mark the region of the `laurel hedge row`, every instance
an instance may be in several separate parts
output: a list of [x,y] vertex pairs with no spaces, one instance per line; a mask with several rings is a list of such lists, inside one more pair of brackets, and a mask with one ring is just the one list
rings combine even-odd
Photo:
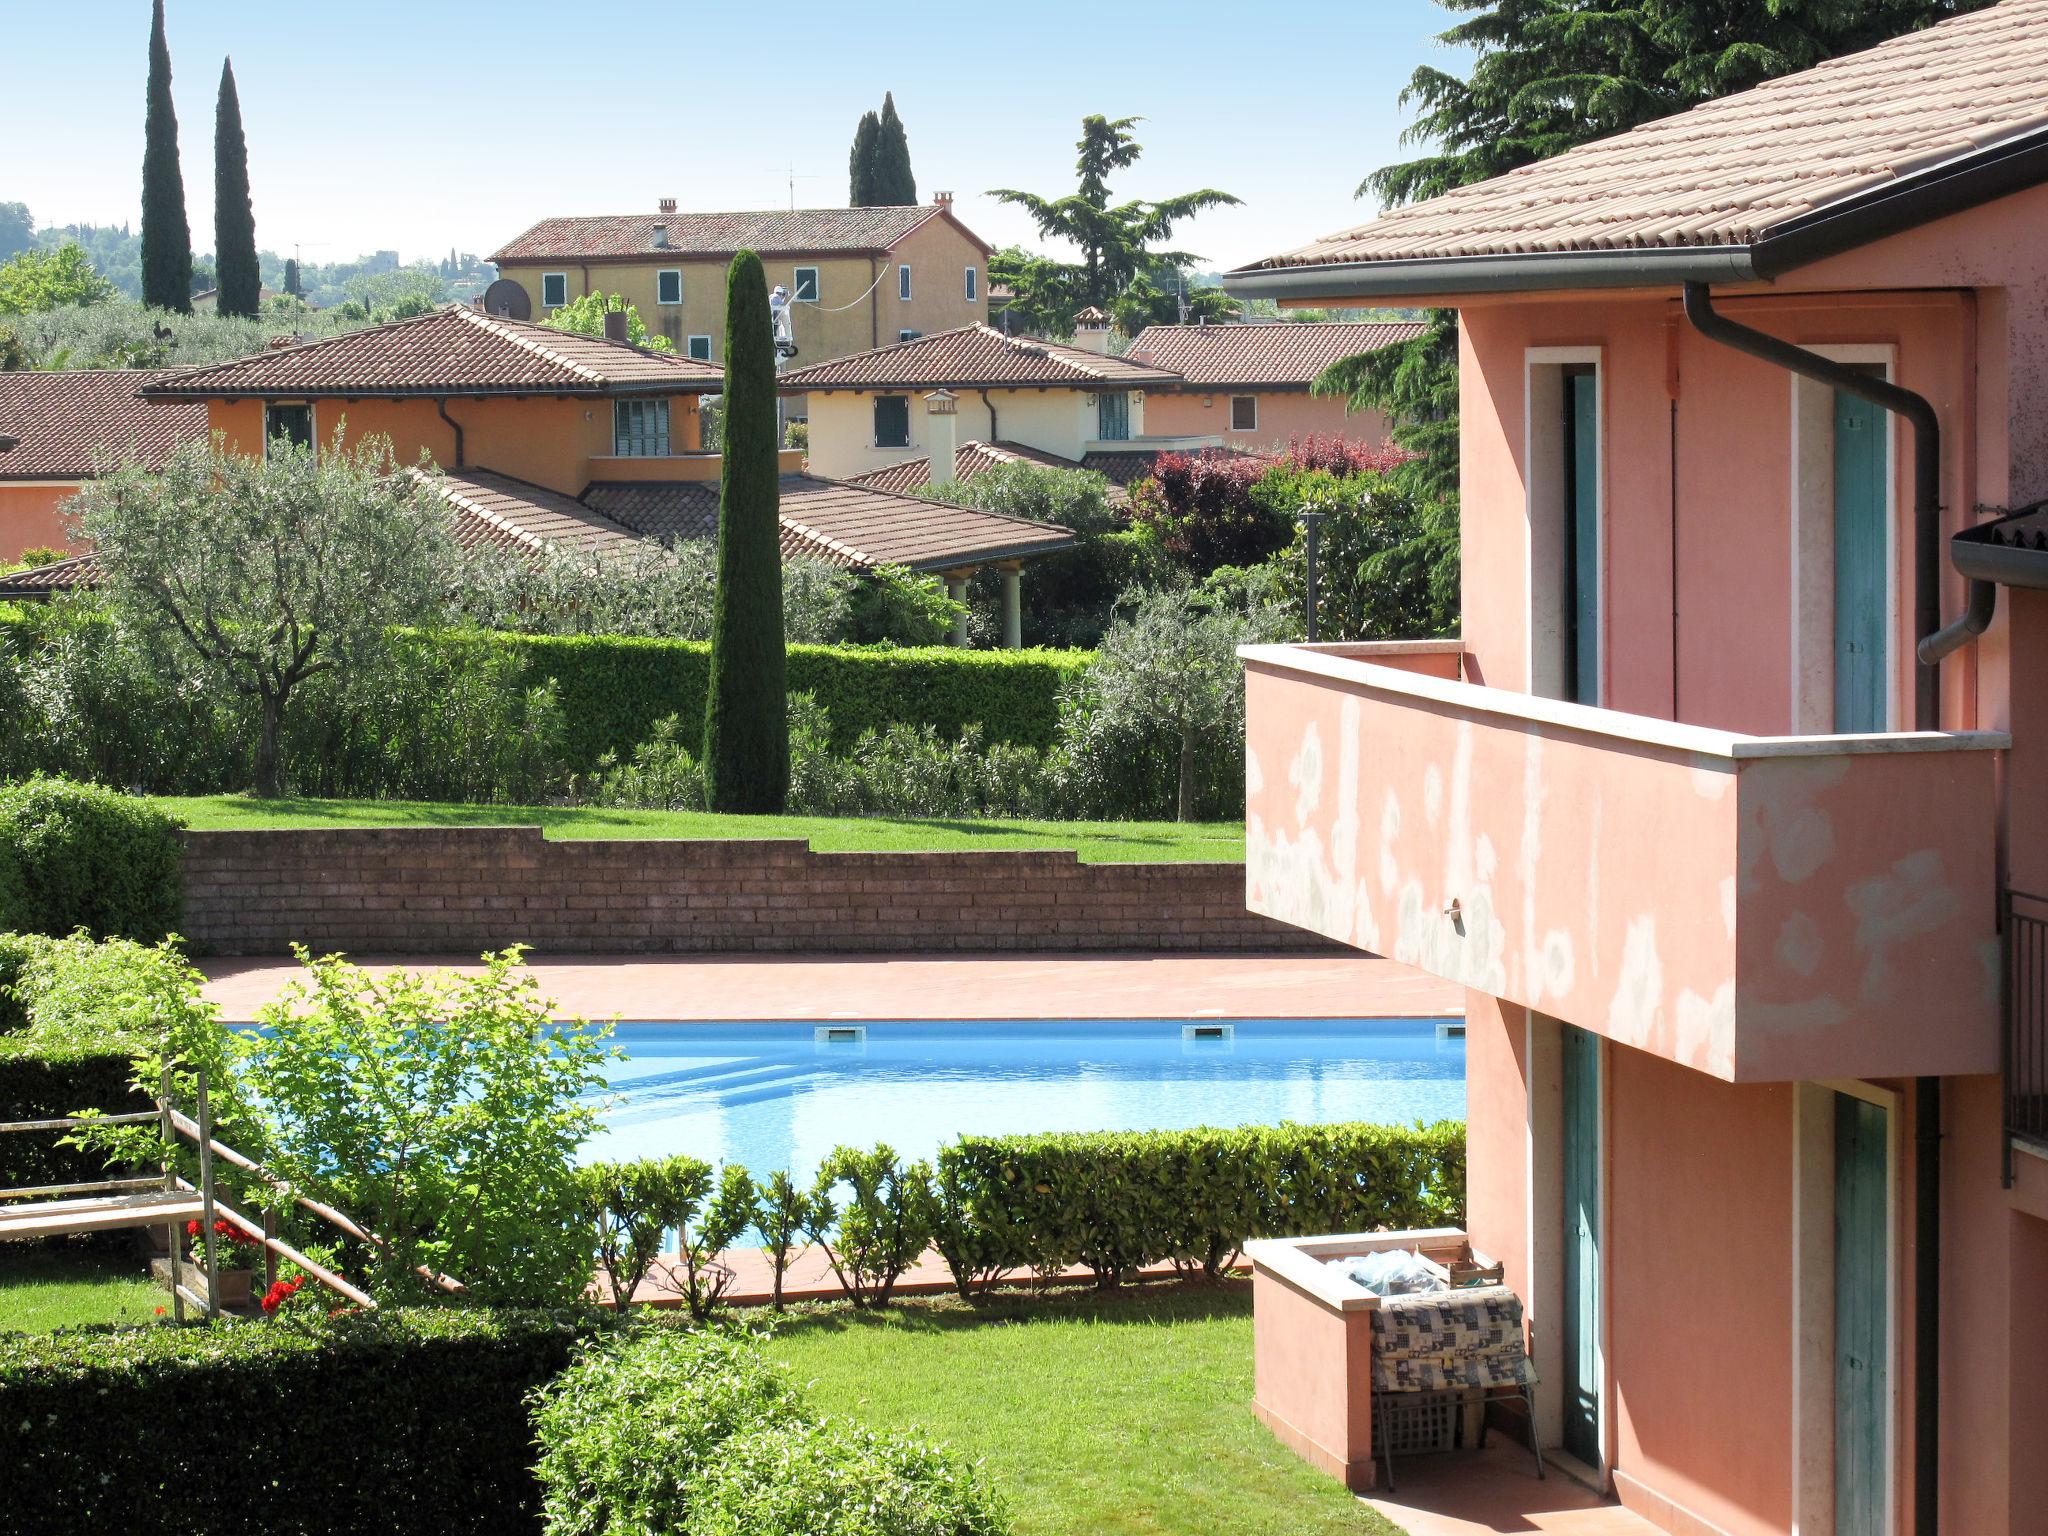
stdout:
[[6,1338],[0,1346],[0,1465],[8,1468],[8,1496],[0,1501],[0,1536],[164,1525],[214,1536],[354,1536],[362,1532],[537,1533],[542,1525],[528,1394],[566,1368],[576,1339],[608,1326],[594,1313],[451,1309],[351,1315],[296,1324],[88,1330]]
[[[1091,663],[1089,652],[1054,650],[984,651],[945,647],[848,647],[793,645],[787,649],[788,690],[812,693],[830,714],[835,748],[846,750],[867,730],[885,731],[892,723],[929,724],[949,738],[971,723],[982,723],[986,739],[1046,749],[1056,740],[1061,689]],[[681,741],[701,741],[709,672],[709,643],[613,636],[535,636],[493,632],[460,632],[416,640],[458,652],[465,648],[494,647],[523,658],[530,683],[553,680],[569,733],[572,768],[586,772],[604,752],[628,755],[665,715],[679,717]]]

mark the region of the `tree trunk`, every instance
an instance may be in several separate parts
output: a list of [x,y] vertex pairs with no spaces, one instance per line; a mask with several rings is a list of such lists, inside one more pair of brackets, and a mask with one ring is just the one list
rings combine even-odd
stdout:
[[280,797],[282,793],[279,757],[279,739],[283,699],[280,695],[266,694],[261,699],[261,720],[254,766],[254,792],[258,798],[271,799]]
[[1196,777],[1195,734],[1191,727],[1183,726],[1181,733],[1181,747],[1179,759],[1176,820],[1184,823],[1194,820]]

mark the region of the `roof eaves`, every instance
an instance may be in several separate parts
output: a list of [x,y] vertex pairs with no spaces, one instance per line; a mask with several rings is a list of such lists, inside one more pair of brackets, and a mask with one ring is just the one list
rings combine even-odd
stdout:
[[2048,182],[2048,123],[2038,125],[1915,171],[1860,190],[1771,227],[1750,247],[1756,276],[1769,280],[1787,271]]
[[1047,535],[1036,540],[990,548],[976,547],[970,550],[923,558],[905,563],[905,568],[918,573],[957,569],[968,563],[979,565],[1005,560],[1052,553],[1075,545],[1079,541],[1070,531],[1051,525],[1042,525]]
[[1716,283],[1751,281],[1757,276],[1750,246],[1701,246],[1676,248],[1641,248],[1322,263],[1241,269],[1223,274],[1220,285],[1233,297],[1333,301],[1351,297],[1408,297],[1573,289],[1661,287],[1689,280]]

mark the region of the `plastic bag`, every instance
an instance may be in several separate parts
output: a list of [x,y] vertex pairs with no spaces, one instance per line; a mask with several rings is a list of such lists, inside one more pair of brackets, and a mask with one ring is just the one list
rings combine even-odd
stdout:
[[1392,1296],[1428,1294],[1448,1289],[1443,1279],[1411,1250],[1393,1249],[1357,1256],[1344,1257],[1325,1261],[1329,1266],[1377,1296]]

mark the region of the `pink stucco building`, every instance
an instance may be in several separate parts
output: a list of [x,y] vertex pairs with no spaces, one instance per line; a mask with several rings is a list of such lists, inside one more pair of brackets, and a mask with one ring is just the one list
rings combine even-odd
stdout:
[[2048,261],[2048,0],[2007,3],[1410,208],[1230,275],[1226,287],[1286,303],[1455,305],[1461,331],[1464,630],[1452,640],[1248,651],[1248,905],[1465,985],[1468,1004],[1471,1235],[1524,1299],[1543,1438],[1649,1520],[1676,1532],[2011,1536],[2048,1530],[2048,907],[2022,894],[2048,890],[2048,512]]

